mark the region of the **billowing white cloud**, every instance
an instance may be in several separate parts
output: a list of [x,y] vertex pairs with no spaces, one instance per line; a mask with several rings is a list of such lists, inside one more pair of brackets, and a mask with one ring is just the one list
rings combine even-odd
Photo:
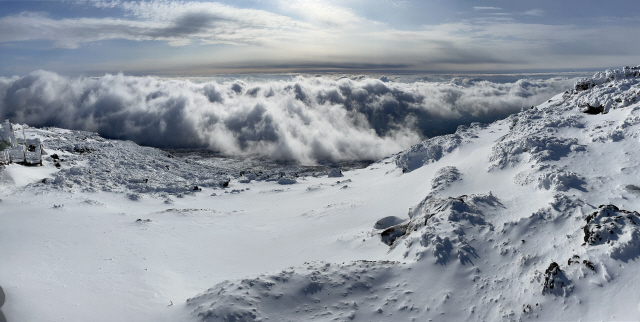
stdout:
[[132,140],[141,144],[162,147],[205,147],[227,155],[250,155],[312,163],[321,160],[377,159],[406,148],[427,136],[451,132],[460,124],[475,121],[488,122],[543,101],[574,84],[571,79],[525,80],[504,84],[472,79],[457,79],[442,83],[413,82],[403,83],[367,78],[341,79],[298,77],[288,81],[246,81],[193,83],[187,80],[164,80],[159,78],[110,75],[97,78],[69,78],[47,71],[37,71],[23,77],[0,78],[0,119],[8,118],[13,122],[26,123],[33,126],[53,126],[97,132],[107,137]]

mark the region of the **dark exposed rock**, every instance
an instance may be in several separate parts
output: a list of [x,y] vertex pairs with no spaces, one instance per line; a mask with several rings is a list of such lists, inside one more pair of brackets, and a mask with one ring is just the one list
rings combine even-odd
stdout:
[[88,146],[83,145],[79,144],[75,144],[72,148],[68,148],[67,150],[78,154],[90,153],[94,151],[94,149]]
[[569,280],[556,262],[552,262],[546,270],[544,274],[543,294],[551,294],[565,296],[569,294],[572,289],[570,280]]
[[595,115],[604,113],[604,106],[601,105],[597,106],[592,106],[589,104],[587,104],[587,108],[583,112],[587,114]]
[[596,86],[596,84],[591,82],[578,82],[580,83],[576,83],[574,88],[575,88],[576,91],[583,91],[588,90]]
[[592,270],[595,271],[595,267],[592,262],[585,260],[583,260],[583,264]]
[[381,234],[381,241],[390,246],[396,241],[396,239],[402,236],[406,233],[408,225],[404,224],[405,225],[398,225],[390,227],[384,230]]

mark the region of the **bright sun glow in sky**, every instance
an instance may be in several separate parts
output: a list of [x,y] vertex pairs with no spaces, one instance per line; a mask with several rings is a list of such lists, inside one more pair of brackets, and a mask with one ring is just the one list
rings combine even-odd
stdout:
[[177,2],[167,1],[0,1],[0,76],[23,75],[39,68],[66,74],[96,75],[121,71],[130,74],[187,75],[208,75],[217,73],[294,72],[492,72],[593,69],[637,65],[640,61],[640,42],[636,41],[640,23],[640,4],[636,1],[513,1],[509,0],[471,1],[315,0],[242,0],[214,2],[194,1]]

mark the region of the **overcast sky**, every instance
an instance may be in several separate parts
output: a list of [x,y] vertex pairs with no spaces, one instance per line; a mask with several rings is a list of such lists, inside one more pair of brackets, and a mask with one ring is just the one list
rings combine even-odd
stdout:
[[354,72],[359,73],[444,72],[493,72],[596,69],[640,64],[640,42],[637,37],[640,24],[640,3],[636,1],[540,1],[470,1],[320,0],[316,1],[258,0],[212,2],[196,1],[178,2],[160,1],[146,2],[50,1],[0,1],[0,76],[23,75],[39,68],[69,75],[95,75],[118,72],[139,75],[208,75],[218,73],[292,72]]

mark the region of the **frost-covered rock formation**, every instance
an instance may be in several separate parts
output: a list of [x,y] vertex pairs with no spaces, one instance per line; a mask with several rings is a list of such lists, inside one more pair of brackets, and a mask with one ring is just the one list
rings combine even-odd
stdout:
[[475,132],[485,126],[479,123],[472,123],[469,127],[465,126],[459,126],[455,134],[439,136],[426,140],[413,146],[409,149],[399,153],[395,159],[396,164],[406,172],[412,171],[422,166],[423,164],[435,162],[451,152],[461,144],[465,139],[467,143],[468,140],[476,137]]
[[601,205],[599,209],[585,218],[586,224],[583,229],[585,246],[595,246],[604,245],[606,254],[613,258],[626,261],[637,258],[640,254],[640,214],[620,209],[613,205]]

